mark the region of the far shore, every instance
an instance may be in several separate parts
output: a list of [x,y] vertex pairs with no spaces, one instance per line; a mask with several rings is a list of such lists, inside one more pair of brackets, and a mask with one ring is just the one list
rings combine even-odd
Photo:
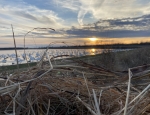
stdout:
[[[49,47],[41,47],[35,48],[27,47],[23,48],[25,47],[18,47],[16,48],[17,50],[32,49],[48,49],[46,48],[53,49],[88,49],[92,48],[99,49],[130,49],[139,48],[146,47],[150,46],[150,43],[138,43],[140,44],[136,43],[134,44],[113,44],[99,45],[85,45],[71,46],[57,46],[53,47],[55,46],[51,47],[53,46]],[[13,47],[6,47],[8,48],[4,47],[6,48],[0,48],[0,50],[14,50],[16,49]]]

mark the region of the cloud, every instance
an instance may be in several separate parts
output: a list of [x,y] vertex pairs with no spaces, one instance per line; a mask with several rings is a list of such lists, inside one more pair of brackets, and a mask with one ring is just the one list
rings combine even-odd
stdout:
[[[12,33],[11,35],[4,35],[0,36],[0,37],[5,38],[13,38],[13,37]],[[19,36],[19,38],[24,36],[22,35],[15,35],[15,38],[18,38]]]
[[[79,24],[81,25],[85,24],[83,20],[85,16],[85,15],[89,14],[92,15],[93,18],[97,20],[100,19],[108,19],[120,18],[131,17],[131,18],[144,15],[150,13],[150,3],[148,0],[143,2],[142,0],[132,0],[128,1],[124,0],[88,0],[90,1],[84,0],[55,0],[57,1],[57,5],[60,7],[66,8],[71,10],[74,12],[78,12],[77,19]],[[89,21],[93,21],[88,17],[87,17]]]
[[53,0],[53,1],[56,5],[57,7],[61,7],[66,8],[70,10],[74,11],[74,12],[79,10],[79,5],[81,4],[77,1],[79,0],[74,1],[76,0]]
[[[39,0],[35,1],[27,0],[0,0],[0,33],[1,33],[0,37],[9,40],[12,36],[11,23],[13,26],[16,38],[18,40],[18,44],[23,41],[24,34],[36,27],[50,28],[54,28],[57,32],[49,31],[50,30],[44,31],[34,31],[30,33],[27,37],[28,40],[31,40],[33,36],[38,39],[37,42],[40,43],[45,42],[44,40],[48,41],[55,40],[61,40],[59,39],[66,40],[84,40],[83,38],[95,37],[100,38],[104,37],[105,38],[122,38],[129,37],[133,38],[138,37],[148,37],[150,36],[149,32],[150,28],[150,12],[150,0],[129,0],[131,1],[123,0],[88,0],[90,1],[84,0]],[[30,46],[30,42],[29,43]]]
[[4,41],[3,43],[1,40],[0,44],[3,45],[9,44],[9,43]]
[[93,37],[104,38],[102,37],[109,38],[117,38],[138,37],[149,37],[150,35],[150,15],[142,15],[144,16],[134,18],[130,18],[114,19],[100,20],[92,24],[88,24],[81,28],[74,27],[70,28],[72,29],[66,30],[66,32],[69,36],[67,37],[74,38],[80,38],[78,37],[85,38]]
[[46,38],[53,39],[51,38],[58,39],[64,39],[87,38],[93,37],[102,38],[127,38],[132,37],[130,38],[145,37],[149,37],[150,35],[150,13],[149,15],[145,15],[138,17],[130,18],[112,19],[108,19],[102,20],[102,19],[94,23],[84,25],[83,27],[73,26],[69,29],[60,29],[55,31],[49,31],[41,32],[37,31],[31,33],[38,38]]
[[83,20],[86,14],[88,13],[92,13],[93,15],[93,12],[99,8],[100,8],[104,1],[105,0],[90,0],[90,2],[84,1],[86,0],[81,0],[80,3],[81,1],[80,11],[79,9],[78,16],[78,21],[80,25],[83,25]]
[[59,28],[66,27],[63,24],[63,19],[57,16],[57,13],[53,12],[55,11],[50,10],[40,9],[34,6],[28,5],[30,4],[21,3],[21,4],[15,6],[15,7],[11,5],[13,4],[5,5],[1,4],[0,7],[0,16],[3,22],[0,22],[2,23],[4,22],[5,24],[9,24],[11,23],[17,25],[21,24],[22,25],[28,27],[26,26],[31,27],[38,27],[36,26],[47,27]]

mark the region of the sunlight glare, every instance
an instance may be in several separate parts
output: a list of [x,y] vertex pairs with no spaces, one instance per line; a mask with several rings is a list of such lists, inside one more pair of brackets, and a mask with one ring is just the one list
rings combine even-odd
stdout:
[[98,39],[96,38],[89,38],[91,42],[92,41],[96,41]]
[[95,51],[95,49],[92,49],[93,54]]
[[95,55],[95,51],[96,51],[93,47],[91,50],[91,55]]

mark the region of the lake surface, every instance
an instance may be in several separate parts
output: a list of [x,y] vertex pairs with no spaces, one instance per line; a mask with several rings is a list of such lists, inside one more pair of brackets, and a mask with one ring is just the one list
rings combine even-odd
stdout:
[[[100,54],[105,50],[103,49],[96,49],[92,48],[90,49],[49,49],[47,53],[48,53],[50,57],[54,56],[69,55],[70,57],[73,56],[79,57],[89,55],[93,55]],[[18,61],[20,64],[23,63],[32,62],[36,62],[40,60],[45,50],[46,49],[29,49],[25,50],[25,51],[27,59],[27,61],[25,59],[24,50],[17,50],[18,57]],[[16,57],[15,50],[0,50],[0,66],[11,65],[13,65],[17,63],[16,61]],[[128,49],[115,49],[111,50],[112,52],[123,51],[130,50]]]

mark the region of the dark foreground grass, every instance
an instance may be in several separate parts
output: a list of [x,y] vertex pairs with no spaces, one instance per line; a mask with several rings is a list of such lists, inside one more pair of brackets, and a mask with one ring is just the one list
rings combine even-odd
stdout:
[[95,56],[87,56],[79,58],[81,59],[81,60],[86,62],[90,64],[92,64],[96,66],[100,66],[110,70],[119,71],[129,70],[127,69],[130,68],[142,65],[149,64],[150,64],[150,47],[145,47],[147,48],[140,48],[127,51],[113,52],[109,52],[111,51],[107,50],[103,53]]
[[[9,65],[7,66],[0,66],[0,72],[12,70],[16,70],[17,69],[17,65]],[[31,67],[35,66],[37,63],[35,62],[31,63],[26,64],[28,63],[23,64],[19,64],[19,69],[21,69],[26,68],[30,66]],[[29,65],[28,66],[28,64],[29,64]]]

